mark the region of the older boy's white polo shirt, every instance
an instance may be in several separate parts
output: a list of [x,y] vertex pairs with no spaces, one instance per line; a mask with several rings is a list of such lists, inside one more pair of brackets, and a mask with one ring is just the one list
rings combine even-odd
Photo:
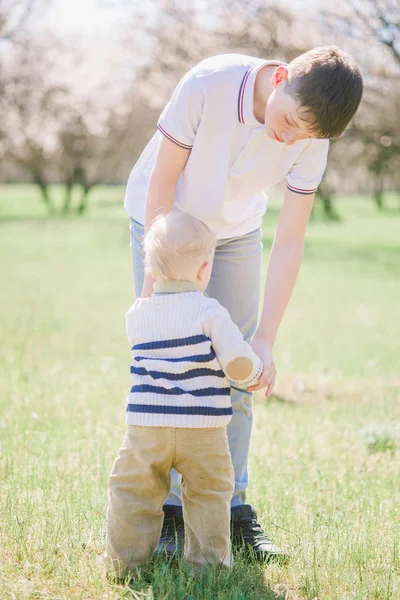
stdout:
[[126,192],[125,207],[130,216],[139,222],[144,223],[146,194],[149,180],[155,161],[159,145],[163,135],[178,145],[191,150],[187,163],[178,181],[175,202],[177,208],[202,220],[221,239],[243,235],[259,227],[267,204],[265,190],[286,178],[287,187],[298,194],[314,194],[325,170],[329,141],[312,139],[298,141],[289,146],[268,137],[262,124],[255,118],[253,110],[254,85],[257,72],[266,65],[285,64],[278,61],[268,61],[237,54],[229,54],[208,58],[189,71],[180,82],[160,117],[157,131],[146,147],[131,173]]

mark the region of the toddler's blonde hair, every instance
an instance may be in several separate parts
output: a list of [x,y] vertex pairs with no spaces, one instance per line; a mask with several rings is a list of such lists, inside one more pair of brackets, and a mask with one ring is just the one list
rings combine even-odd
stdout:
[[175,211],[157,217],[151,226],[144,240],[145,260],[145,268],[157,281],[178,280],[189,280],[193,275],[194,269],[201,266],[203,262],[212,260],[216,245],[216,237],[203,222],[192,216],[182,212]]

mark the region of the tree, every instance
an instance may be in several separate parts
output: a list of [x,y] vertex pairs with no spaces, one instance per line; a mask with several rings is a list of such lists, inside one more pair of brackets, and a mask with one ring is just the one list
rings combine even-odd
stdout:
[[383,191],[390,189],[398,189],[400,168],[400,133],[397,125],[400,115],[399,89],[398,79],[400,72],[400,14],[397,0],[352,0],[336,6],[335,14],[329,10],[322,11],[325,24],[329,29],[345,39],[351,39],[352,44],[360,56],[360,60],[364,60],[365,82],[364,99],[350,131],[350,142],[360,143],[358,160],[366,166],[368,178],[372,181],[371,190],[378,209],[384,208]]
[[33,12],[35,1],[33,0],[0,0],[0,42],[18,42],[23,35],[23,29],[25,24]]
[[50,213],[54,209],[49,193],[49,183],[51,179],[51,168],[52,156],[56,149],[59,124],[62,114],[66,111],[69,101],[67,89],[49,80],[49,74],[53,65],[49,55],[46,55],[42,46],[25,41],[15,50],[5,66],[4,92],[0,100],[2,114],[8,116],[0,123],[0,135],[3,142],[4,157],[18,164],[30,173],[33,182],[39,186],[44,201]]
[[[84,90],[67,82],[60,83],[57,77],[58,67],[65,50],[58,40],[48,38],[41,42],[32,39],[18,46],[10,56],[5,66],[8,75],[0,102],[2,113],[8,115],[0,124],[0,140],[4,157],[19,165],[30,174],[32,181],[41,189],[41,196],[50,214],[55,211],[55,205],[50,193],[50,183],[57,182],[64,184],[65,192],[62,214],[68,214],[72,209],[72,191],[76,187],[82,191],[76,210],[80,214],[86,211],[89,191],[100,183],[119,180],[126,179],[127,175],[126,157],[136,157],[150,135],[156,120],[155,113],[145,105],[136,88],[134,77],[129,88],[120,90],[111,97],[105,84],[94,89],[85,97]],[[124,166],[123,174],[120,166],[123,162]]]
[[364,42],[366,39],[375,40],[379,46],[385,47],[396,63],[400,65],[400,14],[398,0],[349,0],[344,4],[335,5],[335,12],[328,10],[323,11],[324,16],[327,20],[329,25],[333,25],[337,30],[344,32],[348,36]]
[[81,195],[77,208],[78,215],[86,211],[89,192],[98,184],[126,180],[126,157],[129,157],[129,169],[142,148],[147,142],[156,120],[156,114],[146,106],[140,96],[134,96],[129,92],[115,105],[102,110],[102,119],[98,107],[84,103],[79,110],[75,109],[63,123],[59,135],[58,172],[59,178],[65,185],[65,197],[63,214],[70,212],[72,188],[78,185],[81,189]]
[[385,207],[383,196],[385,189],[399,188],[400,180],[400,132],[397,125],[400,114],[400,103],[399,98],[400,88],[397,83],[391,83],[387,95],[376,99],[373,107],[364,107],[363,113],[355,124],[353,130],[353,136],[362,142],[362,157],[369,174],[373,179],[372,192],[377,208],[381,210]]

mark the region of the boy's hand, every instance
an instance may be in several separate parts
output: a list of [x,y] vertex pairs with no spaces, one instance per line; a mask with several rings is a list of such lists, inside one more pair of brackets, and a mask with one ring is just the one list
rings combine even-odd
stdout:
[[260,357],[263,363],[264,367],[262,374],[257,384],[246,389],[251,392],[260,390],[267,387],[265,394],[266,398],[272,394],[275,383],[276,373],[277,373],[273,357],[272,349],[268,342],[264,339],[258,338],[255,336],[250,344],[255,353]]

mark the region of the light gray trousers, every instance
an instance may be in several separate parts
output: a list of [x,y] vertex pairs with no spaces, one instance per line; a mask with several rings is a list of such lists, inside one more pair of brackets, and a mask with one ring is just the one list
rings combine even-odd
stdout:
[[[219,241],[216,249],[211,278],[205,294],[214,298],[229,311],[232,319],[240,329],[246,341],[250,341],[256,330],[258,319],[262,255],[261,229],[257,229],[241,237],[230,238]],[[230,452],[235,474],[235,487],[231,505],[235,506],[245,503],[246,490],[249,482],[248,467],[248,457],[252,423],[252,394],[232,387],[231,395],[233,416],[227,428]],[[144,264],[143,243],[144,227],[131,218],[130,228],[131,236],[131,247],[136,297],[140,295],[144,279]],[[177,472],[171,471],[171,489],[166,504],[181,505],[180,478]]]

